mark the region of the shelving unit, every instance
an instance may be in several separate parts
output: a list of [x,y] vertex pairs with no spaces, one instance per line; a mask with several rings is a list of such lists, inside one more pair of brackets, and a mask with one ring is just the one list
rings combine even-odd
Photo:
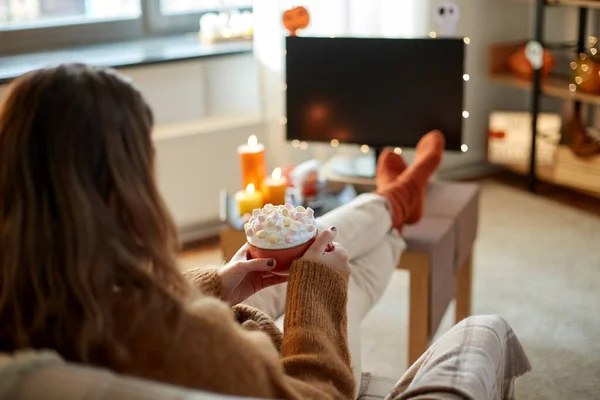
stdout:
[[[595,0],[546,0],[544,5],[553,6],[566,6],[575,7],[596,8],[600,8],[599,2]],[[537,2],[537,0],[515,0],[522,2],[533,3]]]
[[[557,178],[548,167],[541,167],[536,164],[537,128],[537,118],[540,112],[540,101],[542,95],[574,102],[576,109],[585,104],[600,106],[600,95],[586,93],[577,91],[571,86],[572,82],[570,76],[551,75],[545,78],[541,77],[541,70],[535,70],[532,81],[515,77],[507,68],[507,59],[525,43],[521,42],[495,45],[490,49],[490,79],[501,84],[532,92],[530,110],[532,117],[532,131],[530,159],[528,167],[511,165],[506,168],[528,176],[528,185],[531,192],[535,192],[538,180],[554,183],[565,184]],[[573,57],[585,51],[587,38],[587,17],[590,9],[600,9],[600,0],[515,0],[535,4],[535,25],[533,41],[537,41],[545,48],[550,50],[557,49],[574,49]],[[546,8],[554,6],[576,7],[579,9],[578,34],[577,42],[570,44],[546,44],[544,40],[544,24]]]
[[[600,96],[598,95],[579,92],[573,92],[569,89],[570,79],[566,77],[554,76],[550,76],[542,81],[541,88],[541,93],[548,96],[593,105],[600,106]],[[494,81],[517,88],[525,90],[531,90],[531,81],[520,79],[508,73],[500,73],[502,74],[492,75],[489,77]]]

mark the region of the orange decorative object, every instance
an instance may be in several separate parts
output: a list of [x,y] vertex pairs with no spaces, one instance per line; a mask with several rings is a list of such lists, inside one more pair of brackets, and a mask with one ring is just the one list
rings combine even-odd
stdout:
[[[525,45],[509,57],[508,64],[510,70],[520,78],[529,80],[533,78],[533,68],[526,55],[525,50]],[[542,74],[542,77],[547,77],[555,65],[555,60],[551,53],[544,49],[543,60],[543,65],[541,70]]]
[[314,242],[316,239],[316,235],[305,243],[294,247],[281,249],[266,249],[260,248],[248,243],[248,259],[266,258],[267,259],[272,258],[276,260],[276,267],[268,272],[277,275],[289,275],[289,270],[294,260],[301,258],[308,249]]
[[308,11],[305,7],[299,6],[286,11],[283,14],[283,23],[286,28],[289,32],[291,36],[296,36],[297,30],[304,29],[309,25],[310,21],[310,17]]
[[271,176],[264,180],[264,188],[263,192],[264,196],[264,201],[266,204],[281,205],[285,204],[285,199],[288,182],[286,178],[282,176],[282,172],[281,168],[275,168]]
[[308,174],[301,184],[302,195],[305,197],[310,197],[318,195],[318,174],[313,171]]
[[254,185],[257,191],[262,191],[263,187],[263,182],[266,176],[265,147],[261,144],[259,144],[256,136],[253,135],[249,137],[247,145],[243,145],[238,148],[238,152],[240,157],[240,161],[242,178],[242,187],[246,188],[250,184]]
[[284,170],[283,174],[286,179],[288,183],[288,187],[294,187],[294,185],[292,181],[291,176],[292,173],[295,168],[296,167],[291,165],[285,167]]
[[598,58],[591,54],[581,53],[570,65],[573,71],[573,81],[576,85],[578,90],[589,93],[600,93],[600,64]]

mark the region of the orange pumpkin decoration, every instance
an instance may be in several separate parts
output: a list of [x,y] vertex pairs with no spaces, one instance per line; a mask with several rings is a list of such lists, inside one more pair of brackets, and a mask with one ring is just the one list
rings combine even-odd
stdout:
[[[509,57],[508,64],[510,70],[520,78],[530,80],[533,78],[533,68],[525,53],[525,45]],[[555,65],[555,58],[544,48],[543,57],[543,65],[541,71],[542,77],[547,77]]]
[[310,17],[308,11],[305,7],[299,6],[286,11],[283,14],[283,23],[286,28],[289,32],[291,36],[296,36],[296,32],[300,29],[304,29],[308,26],[310,21]]

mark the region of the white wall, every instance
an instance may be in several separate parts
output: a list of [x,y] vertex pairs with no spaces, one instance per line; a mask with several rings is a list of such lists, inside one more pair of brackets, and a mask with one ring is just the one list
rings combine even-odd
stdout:
[[263,130],[260,113],[260,96],[257,64],[251,55],[237,55],[122,70],[125,74],[130,76],[148,100],[156,115],[155,143],[157,154],[157,177],[160,189],[181,231],[191,233],[206,225],[214,226],[219,216],[219,190],[225,189],[233,193],[241,186],[237,146],[247,141],[248,136],[255,134],[261,138]]
[[[255,134],[262,140],[264,130],[261,119],[261,104],[257,64],[252,55],[236,55],[190,61],[124,69],[120,71],[131,77],[153,108],[157,125],[154,134],[157,157],[157,180],[162,193],[185,239],[189,240],[200,234],[205,226],[214,230],[219,217],[219,191],[224,188],[233,193],[241,186],[237,146],[247,141],[248,136]],[[0,86],[0,102],[7,87]]]
[[[502,41],[522,40],[528,37],[532,20],[530,10],[526,4],[501,0],[473,1],[455,0],[462,9],[462,18],[458,35],[471,37],[471,43],[468,47],[466,68],[471,77],[466,89],[466,108],[470,113],[470,118],[465,122],[464,141],[470,148],[466,154],[447,153],[442,169],[448,171],[460,169],[466,172],[485,162],[487,141],[488,116],[491,109],[525,107],[526,93],[491,84],[487,78],[487,52],[490,43]],[[435,1],[429,0],[408,1],[388,0],[340,0],[332,1],[307,0],[293,2],[307,7],[311,15],[311,26],[301,34],[320,36],[344,35],[353,36],[381,36],[424,37],[433,29],[432,12]],[[297,162],[315,157],[325,159],[336,153],[357,153],[356,146],[341,147],[335,150],[324,144],[310,144],[308,150],[294,149],[284,141],[284,128],[278,122],[284,111],[284,94],[281,89],[284,82],[284,33],[280,20],[281,12],[291,5],[291,1],[281,0],[278,7],[272,2],[258,2],[255,6],[255,16],[257,23],[255,30],[255,53],[262,66],[262,79],[264,111],[272,157],[276,163]],[[410,159],[412,154],[408,151],[404,154]]]

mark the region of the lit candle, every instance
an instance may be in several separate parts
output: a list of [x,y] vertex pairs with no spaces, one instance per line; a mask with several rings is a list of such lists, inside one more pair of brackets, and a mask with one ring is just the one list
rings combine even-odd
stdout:
[[265,151],[265,147],[259,143],[256,136],[253,135],[248,138],[248,143],[239,147],[238,152],[240,156],[241,171],[242,177],[242,187],[246,187],[250,184],[253,184],[258,191],[262,190],[263,181],[266,174]]
[[240,216],[247,214],[251,214],[253,210],[258,208],[262,208],[264,204],[263,199],[261,192],[257,191],[253,184],[248,184],[245,190],[239,191],[235,196]]
[[286,178],[282,176],[282,172],[281,168],[275,168],[271,176],[271,177],[265,179],[263,188],[265,200],[265,203],[270,203],[274,205],[281,205],[285,204],[286,189],[288,185]]

